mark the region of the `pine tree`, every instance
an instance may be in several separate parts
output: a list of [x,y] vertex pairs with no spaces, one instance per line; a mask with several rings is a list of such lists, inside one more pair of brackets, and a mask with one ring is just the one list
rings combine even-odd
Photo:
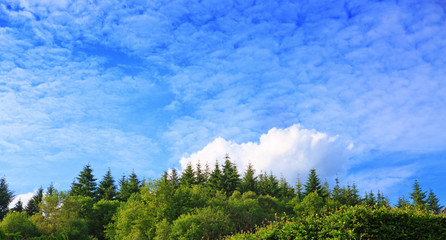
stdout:
[[257,178],[255,175],[255,170],[252,164],[250,162],[241,181],[240,188],[240,190],[242,193],[250,191],[256,192],[257,188]]
[[281,199],[285,199],[290,200],[294,197],[294,192],[293,188],[289,185],[285,178],[283,176],[280,178],[279,187],[279,192],[278,194]]
[[219,166],[218,161],[216,161],[215,167],[213,171],[211,173],[208,182],[208,184],[214,191],[223,190],[223,179],[222,173]]
[[186,169],[183,172],[180,178],[180,184],[185,186],[189,186],[189,187],[194,184],[195,184],[195,175],[194,171],[190,162],[187,165]]
[[225,162],[223,168],[222,178],[223,188],[225,192],[226,192],[228,196],[232,195],[232,194],[235,190],[239,188],[240,184],[240,176],[238,173],[236,165],[235,165],[230,161],[230,157],[227,153],[225,157]]
[[20,198],[16,204],[15,204],[14,208],[11,209],[11,211],[16,212],[21,212],[25,209],[23,207],[23,203]]
[[426,192],[423,192],[417,180],[415,179],[413,187],[413,191],[410,195],[410,199],[411,198],[413,202],[413,206],[424,208],[426,205]]
[[297,179],[295,191],[296,192],[296,196],[299,202],[301,202],[305,196],[304,195],[303,187],[300,177],[297,178]]
[[316,171],[315,169],[311,169],[307,181],[305,185],[305,196],[313,192],[317,191],[318,194],[321,198],[322,196],[322,187],[320,183],[320,181],[316,173]]
[[429,195],[427,201],[427,209],[432,212],[432,213],[437,214],[441,211],[442,207],[439,203],[439,200],[433,192],[431,188],[429,191]]
[[400,208],[404,208],[410,206],[410,202],[403,196],[400,196],[397,202],[397,203],[396,207],[402,209]]
[[389,204],[387,199],[384,195],[384,194],[379,191],[378,190],[377,201],[377,206],[378,208],[383,207],[389,207]]
[[170,175],[169,176],[169,180],[170,184],[176,188],[179,186],[180,182],[177,170],[176,168],[173,168]]
[[267,194],[273,197],[278,197],[279,191],[279,182],[276,177],[271,171],[270,174],[267,179],[268,179],[267,184]]
[[205,175],[205,174],[201,168],[201,165],[199,161],[196,166],[195,176],[196,184],[201,185],[205,183],[206,182]]
[[325,178],[324,184],[322,186],[321,193],[321,197],[325,199],[329,197],[330,197],[331,194],[328,182]]
[[340,201],[341,191],[341,189],[339,185],[339,179],[337,176],[335,180],[335,185],[332,191],[331,192],[331,198],[335,201]]
[[48,187],[46,191],[46,195],[48,195],[48,196],[56,193],[58,191],[54,188],[53,183],[51,183],[49,187]]
[[112,200],[116,199],[117,193],[117,187],[109,169],[103,178],[99,185],[98,190],[98,198],[101,199],[108,200]]
[[373,191],[370,191],[369,195],[366,191],[365,195],[364,204],[369,205],[367,206],[373,207],[375,206],[377,202],[376,203],[376,199],[374,195]]
[[13,192],[9,190],[5,178],[1,178],[0,181],[0,222],[5,217],[9,209],[8,207],[14,197]]
[[93,175],[92,172],[93,170],[91,169],[89,164],[87,164],[76,179],[77,179],[77,182],[73,182],[71,188],[70,195],[74,196],[78,195],[82,196],[91,197],[92,199],[96,199],[97,197],[97,187],[96,180]]
[[37,194],[34,195],[29,201],[25,209],[28,215],[29,216],[30,216],[34,215],[40,211],[40,207],[39,206],[43,199],[43,188],[41,187],[37,190]]
[[119,183],[120,185],[120,189],[117,195],[117,196],[120,201],[124,201],[124,202],[128,200],[132,194],[137,193],[140,191],[141,186],[141,182],[138,178],[134,171],[133,170],[128,179],[124,176],[122,178]]

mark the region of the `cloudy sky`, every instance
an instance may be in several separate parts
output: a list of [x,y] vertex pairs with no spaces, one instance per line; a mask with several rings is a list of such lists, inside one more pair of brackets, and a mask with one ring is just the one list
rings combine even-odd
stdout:
[[304,178],[309,169],[316,168],[322,178],[332,183],[337,174],[344,184],[356,182],[362,193],[371,189],[384,191],[393,200],[410,192],[414,179],[418,179],[425,191],[431,187],[446,205],[446,4],[442,1],[419,0],[387,1],[300,1],[254,0],[100,1],[2,0],[0,4],[0,176],[5,177],[11,189],[17,194],[28,194],[41,186],[46,187],[52,182],[60,190],[68,190],[71,182],[88,162],[100,180],[109,167],[116,179],[134,170],[141,178],[157,178],[167,169],[184,167],[188,162],[213,163],[229,153],[241,172],[250,161],[260,171],[271,172],[294,183],[298,175]]

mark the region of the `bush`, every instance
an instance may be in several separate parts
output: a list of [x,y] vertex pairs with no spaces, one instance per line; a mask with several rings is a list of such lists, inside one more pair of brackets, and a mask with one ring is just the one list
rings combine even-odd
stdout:
[[34,237],[34,236],[38,236],[38,232],[37,228],[34,224],[28,217],[26,212],[10,212],[0,224],[0,228],[7,234],[16,233],[20,235],[25,238]]

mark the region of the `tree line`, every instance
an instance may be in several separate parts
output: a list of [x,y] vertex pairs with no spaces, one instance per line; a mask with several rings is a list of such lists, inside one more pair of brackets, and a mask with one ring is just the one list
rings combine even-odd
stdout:
[[204,167],[199,163],[194,166],[189,163],[181,174],[175,169],[166,172],[158,179],[141,179],[133,172],[128,176],[124,176],[116,183],[109,169],[99,182],[94,176],[90,165],[86,165],[73,182],[69,191],[58,191],[52,184],[45,190],[41,187],[25,207],[20,200],[11,210],[8,206],[14,197],[4,178],[0,179],[0,239],[39,239],[216,239],[240,232],[254,232],[260,226],[271,224],[280,217],[301,219],[311,214],[331,213],[343,208],[361,206],[370,209],[416,209],[432,215],[444,215],[438,199],[431,189],[429,192],[423,191],[416,179],[408,199],[401,197],[395,206],[390,205],[387,197],[381,192],[366,192],[362,197],[355,184],[342,187],[337,177],[334,186],[330,187],[327,181],[321,182],[315,169],[311,169],[304,184],[298,177],[295,186],[290,185],[284,177],[277,178],[273,173],[260,172],[258,175],[252,164],[248,164],[242,175],[227,154],[222,165],[217,162],[211,171],[207,163]]

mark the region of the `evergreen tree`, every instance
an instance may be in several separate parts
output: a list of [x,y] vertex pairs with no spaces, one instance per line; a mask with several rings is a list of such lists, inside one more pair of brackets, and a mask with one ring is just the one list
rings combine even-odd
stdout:
[[300,177],[297,178],[296,189],[296,196],[299,202],[301,202],[305,196],[304,194],[303,187],[302,183],[301,182]]
[[120,189],[117,196],[120,201],[127,201],[130,196],[135,193],[139,193],[141,186],[141,182],[138,178],[134,171],[133,170],[128,179],[124,176],[123,177],[120,181]]
[[117,187],[109,169],[103,178],[99,185],[98,190],[98,198],[101,199],[108,200],[112,200],[116,199],[117,193]]
[[230,158],[228,154],[226,154],[225,159],[225,164],[224,162],[222,177],[223,189],[227,194],[229,196],[237,189],[239,188],[240,184],[240,176],[238,173],[237,168],[230,160]]
[[180,184],[186,186],[190,186],[194,184],[195,184],[195,175],[194,171],[190,162],[187,165],[186,169],[183,172],[180,178]]
[[241,181],[240,186],[240,190],[242,193],[250,191],[256,192],[257,184],[257,178],[255,175],[255,170],[252,164],[250,163],[249,163],[247,168]]
[[40,207],[39,206],[43,199],[43,188],[41,187],[37,190],[37,194],[34,195],[29,201],[25,209],[28,215],[29,216],[30,216],[34,215],[40,211]]
[[269,178],[267,174],[261,171],[261,172],[258,176],[257,188],[258,194],[263,195],[268,195],[270,194],[269,187]]
[[340,201],[341,189],[339,185],[339,179],[337,176],[335,180],[335,185],[332,191],[331,192],[331,198],[335,201]]
[[410,199],[411,198],[413,202],[413,206],[424,208],[426,204],[426,192],[423,192],[417,180],[415,179],[413,187],[413,191],[410,195]]
[[367,195],[367,191],[365,195],[364,204],[365,204],[371,207],[374,207],[376,204],[377,203],[373,191],[370,191],[369,195],[368,193]]
[[78,195],[82,196],[91,197],[92,199],[96,199],[97,195],[97,187],[96,180],[93,175],[92,172],[93,170],[91,169],[89,164],[87,164],[76,179],[77,179],[77,182],[73,182],[71,187],[70,194],[72,196],[76,196]]
[[273,197],[278,197],[279,191],[279,182],[276,177],[271,171],[270,174],[267,179],[268,179],[267,184],[267,194]]
[[53,183],[51,183],[49,187],[48,187],[46,191],[46,195],[48,195],[48,196],[56,193],[58,191],[54,188]]
[[379,191],[378,190],[377,201],[377,206],[378,208],[383,207],[389,207],[389,204],[387,199],[384,195],[384,194]]
[[442,207],[439,203],[439,200],[433,192],[431,188],[429,191],[429,195],[427,201],[427,209],[432,212],[432,213],[437,214],[441,211]]
[[14,197],[13,192],[9,190],[5,178],[1,178],[0,181],[0,222],[5,217],[9,209],[8,207]]
[[279,187],[279,192],[278,194],[281,199],[285,199],[289,200],[293,198],[294,196],[294,192],[293,188],[289,185],[285,178],[283,176],[280,178]]
[[201,165],[199,161],[196,166],[195,177],[196,184],[199,184],[200,185],[205,183],[206,181],[206,179],[205,174],[201,168]]
[[177,170],[176,168],[173,168],[170,175],[169,176],[169,181],[171,185],[175,187],[175,188],[179,186],[180,182],[180,181]]
[[14,208],[11,209],[11,211],[16,212],[21,212],[25,209],[23,207],[23,203],[20,198],[16,204],[15,204]]
[[410,202],[403,196],[402,197],[400,196],[397,202],[397,203],[396,207],[400,208],[404,208],[408,206],[410,206]]
[[316,173],[316,171],[315,169],[311,169],[307,181],[305,185],[305,196],[313,192],[317,191],[318,194],[321,198],[322,196],[322,187],[320,183],[320,181]]
[[211,173],[208,182],[208,184],[214,191],[223,190],[223,178],[222,173],[219,166],[218,161],[216,161],[215,167],[213,171]]
[[328,198],[328,196],[329,198],[331,194],[328,182],[325,178],[325,181],[323,185],[322,186],[321,193],[321,197],[324,199]]

